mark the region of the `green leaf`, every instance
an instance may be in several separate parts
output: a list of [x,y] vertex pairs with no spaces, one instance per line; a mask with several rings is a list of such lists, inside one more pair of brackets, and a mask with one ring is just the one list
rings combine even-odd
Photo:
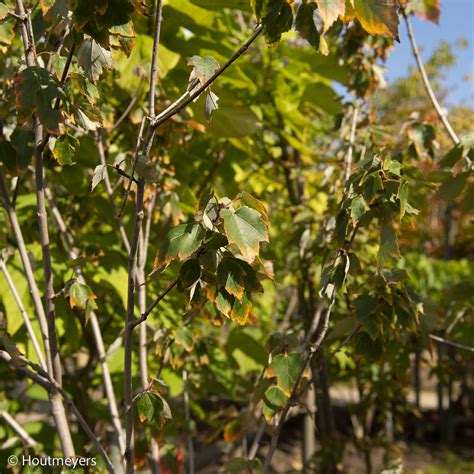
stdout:
[[[114,68],[118,73],[116,79],[116,83],[123,89],[127,91],[134,96],[139,96],[145,92],[147,80],[149,74],[153,45],[153,40],[149,35],[140,34],[134,39],[135,45],[129,57],[124,54],[118,54],[118,58]],[[158,76],[161,78],[165,77],[178,63],[180,58],[179,54],[169,50],[162,44],[160,44],[158,58]]]
[[215,302],[217,310],[226,316],[230,318],[230,314],[234,300],[235,298],[227,293],[227,292],[223,290],[219,290],[216,296]]
[[118,25],[124,25],[128,23],[134,10],[131,2],[127,0],[113,0],[101,1],[92,3],[87,0],[71,0],[71,8],[73,12],[72,18],[74,26],[77,31],[83,31],[92,37],[96,41],[106,46],[109,46],[109,33],[108,29]]
[[352,201],[350,206],[351,212],[351,217],[355,224],[356,223],[360,220],[360,219],[370,208],[362,196],[356,196]]
[[162,397],[155,392],[151,391],[144,391],[139,397],[136,402],[136,407],[139,419],[141,423],[150,423],[160,417],[161,413],[163,412],[164,406],[163,402]]
[[260,459],[248,459],[238,457],[240,458],[234,458],[230,460],[227,464],[226,468],[226,472],[229,472],[231,474],[246,474],[250,473],[255,474],[262,471],[262,467]]
[[16,127],[11,136],[11,142],[14,147],[16,151],[17,161],[17,171],[24,170],[30,163],[34,153],[35,143],[34,137],[34,133],[29,128],[25,127]]
[[288,398],[285,393],[281,388],[276,386],[272,386],[265,391],[263,398],[264,401],[263,414],[266,420],[268,421],[286,405]]
[[323,18],[324,26],[323,32],[326,32],[340,16],[343,17],[345,12],[345,6],[346,0],[316,0],[316,2]]
[[396,233],[393,228],[390,220],[384,220],[384,221],[381,227],[380,238],[380,245],[378,257],[379,261],[379,265],[382,266],[386,263],[392,258],[399,258],[400,255],[399,250],[398,242]]
[[155,270],[161,268],[169,263],[177,257],[181,262],[186,259],[194,253],[200,246],[205,236],[205,229],[199,224],[195,222],[188,223],[179,225],[169,231],[165,239],[156,256],[154,266]]
[[468,171],[457,174],[456,176],[450,174],[447,179],[443,182],[437,191],[435,195],[438,198],[444,200],[448,202],[455,200],[463,191],[470,173]]
[[358,320],[364,325],[368,332],[371,337],[375,337],[378,333],[378,330],[375,317],[373,313],[377,307],[378,301],[376,297],[366,294],[362,294],[355,299],[354,302],[355,313]]
[[209,10],[215,10],[220,11],[223,7],[226,8],[239,10],[246,11],[250,11],[249,4],[249,0],[226,0],[224,7],[221,0],[191,0],[192,3],[204,9]]
[[102,74],[105,69],[112,69],[112,53],[103,47],[93,39],[86,39],[82,44],[77,53],[78,60],[78,64],[83,70],[88,79],[95,83]]
[[60,165],[72,165],[74,164],[73,160],[75,156],[75,152],[76,148],[79,144],[79,140],[72,136],[66,133],[62,135],[56,140],[53,151],[53,155]]
[[219,264],[217,268],[217,280],[220,286],[224,287],[227,292],[232,295],[241,300],[245,289],[243,279],[244,272],[242,268],[235,257],[225,257]]
[[319,49],[320,41],[320,35],[323,25],[323,20],[319,11],[314,3],[304,3],[300,5],[297,14],[295,24],[295,28],[300,34],[306,40],[317,50]]
[[0,6],[0,20],[4,20],[8,16],[9,12],[9,7],[3,3],[1,3]]
[[267,373],[270,377],[276,376],[277,378],[278,385],[289,397],[297,381],[299,375],[304,365],[304,360],[302,356],[299,352],[292,352],[288,354],[280,354],[273,358],[273,359],[269,366]]
[[458,161],[462,159],[464,151],[464,146],[460,143],[454,146],[439,162],[439,165],[444,168],[452,168]]
[[0,44],[11,45],[15,36],[14,22],[13,18],[8,18],[1,21],[0,24]]
[[199,263],[197,259],[190,259],[183,263],[180,269],[180,279],[184,288],[189,288],[193,286],[200,279],[201,275],[201,268]]
[[400,183],[397,196],[400,202],[400,219],[403,218],[407,208],[407,203],[409,192],[409,186],[407,181],[402,179]]
[[61,113],[53,108],[52,101],[58,98],[65,99],[65,96],[57,80],[48,73],[46,69],[36,67],[29,67],[21,71],[16,78],[15,89],[17,114],[19,122],[23,123],[36,113],[39,119],[48,131],[55,134],[59,132],[59,125],[61,118]]
[[21,170],[26,166],[20,167],[17,159],[17,154],[15,149],[11,143],[4,138],[0,136],[0,163],[13,172],[18,174]]
[[191,351],[194,345],[193,334],[187,327],[182,327],[177,330],[175,334],[175,342],[180,345],[184,347],[187,352]]
[[139,154],[137,158],[136,167],[136,171],[139,176],[144,179],[148,182],[155,183],[159,181],[160,175],[160,168],[158,163],[148,160],[146,156]]
[[[212,56],[208,56],[202,57],[195,55],[188,59],[187,65],[194,66],[189,79],[190,85],[192,84],[196,78],[199,81],[200,85],[204,85],[213,75],[219,68],[219,64]],[[192,89],[191,93],[195,91]]]
[[75,281],[71,286],[69,290],[69,300],[71,308],[77,307],[85,311],[86,315],[86,324],[90,316],[90,313],[98,308],[95,299],[97,298],[88,285]]
[[268,46],[273,48],[280,39],[282,34],[283,33],[290,30],[293,23],[293,13],[292,8],[287,0],[264,0],[258,3],[264,4],[258,9],[261,10],[263,32]]
[[356,18],[367,32],[374,35],[384,35],[389,36],[398,40],[398,26],[399,22],[397,0],[353,0],[353,7],[350,0],[346,2],[346,7],[345,20],[347,21]]
[[229,209],[222,209],[221,216],[224,222],[225,233],[229,243],[235,243],[247,261],[251,263],[259,252],[259,246],[260,242],[268,242],[268,229],[266,223],[259,212],[244,205],[235,212]]
[[255,114],[249,107],[241,105],[224,105],[220,104],[218,116],[220,120],[213,120],[207,128],[208,133],[216,137],[240,137],[253,134],[259,129],[259,124],[257,116]]

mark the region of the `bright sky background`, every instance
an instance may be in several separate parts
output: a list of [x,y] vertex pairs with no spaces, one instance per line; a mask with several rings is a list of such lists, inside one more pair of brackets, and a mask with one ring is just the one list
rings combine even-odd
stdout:
[[[422,50],[422,56],[424,60],[428,59],[441,40],[449,41],[453,46],[459,61],[449,72],[444,85],[450,89],[448,97],[449,104],[469,103],[474,108],[474,0],[441,0],[441,15],[439,25],[414,17],[410,17],[419,48]],[[410,64],[415,64],[403,19],[400,24],[400,42],[392,52],[386,64],[389,70],[386,76],[389,81],[405,75]],[[470,46],[461,50],[457,50],[455,41],[461,38],[468,40]]]

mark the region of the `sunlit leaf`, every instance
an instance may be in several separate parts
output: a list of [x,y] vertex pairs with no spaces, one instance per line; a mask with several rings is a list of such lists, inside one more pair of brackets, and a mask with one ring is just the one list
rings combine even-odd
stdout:
[[303,369],[304,361],[303,356],[298,352],[292,352],[287,354],[280,354],[274,357],[267,371],[267,375],[271,377],[276,375],[278,385],[285,393],[285,394],[289,396],[294,388],[302,369]]
[[224,222],[225,233],[230,243],[235,243],[248,262],[252,262],[258,254],[260,242],[268,242],[268,229],[266,223],[259,212],[246,206],[244,206],[235,211],[227,209],[222,210],[221,215]]
[[75,156],[75,152],[76,148],[79,144],[79,140],[72,136],[68,134],[63,134],[56,140],[53,151],[53,155],[60,165],[70,165],[74,164],[73,160]]
[[328,30],[338,18],[344,16],[346,0],[316,0],[317,4],[322,16],[324,24],[324,33]]
[[356,18],[368,33],[376,35],[384,35],[389,36],[398,40],[398,29],[399,19],[397,11],[398,8],[396,0],[347,0],[345,17],[346,21]]
[[83,70],[86,76],[93,82],[97,81],[105,70],[112,68],[112,56],[111,52],[103,47],[93,39],[86,39],[77,52],[77,63]]
[[200,246],[205,236],[205,230],[200,224],[193,222],[189,222],[191,223],[178,225],[169,231],[162,245],[157,253],[155,260],[154,269],[160,269],[165,265],[170,263],[173,259],[177,258],[181,261],[186,259],[194,253]]

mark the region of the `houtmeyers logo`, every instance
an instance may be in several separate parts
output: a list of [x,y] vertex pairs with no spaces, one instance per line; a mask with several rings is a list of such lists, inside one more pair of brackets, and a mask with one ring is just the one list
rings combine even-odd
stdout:
[[40,467],[68,467],[74,469],[78,467],[95,467],[97,463],[95,458],[66,458],[46,456],[47,457],[38,457],[29,455],[27,456],[23,455],[19,457],[12,455],[8,457],[8,465],[13,466],[19,465],[23,466]]

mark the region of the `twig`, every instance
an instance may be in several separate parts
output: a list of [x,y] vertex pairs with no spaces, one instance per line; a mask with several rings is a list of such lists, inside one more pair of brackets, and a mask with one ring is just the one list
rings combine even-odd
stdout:
[[160,293],[141,316],[140,318],[135,320],[131,322],[131,327],[134,328],[142,323],[147,319],[149,315],[153,310],[168,293],[176,286],[179,281],[179,278],[175,278],[165,289],[162,293]]
[[48,371],[51,371],[52,364],[49,346],[49,338],[46,317],[38,286],[36,282],[21,228],[15,211],[9,198],[7,186],[3,167],[0,167],[0,194],[3,194],[2,204],[6,209],[20,255],[23,268],[27,281],[30,293],[35,307],[35,311],[38,318],[43,344]]
[[154,22],[154,39],[151,65],[150,76],[149,101],[149,115],[152,120],[155,116],[155,96],[157,65],[159,44],[160,40],[161,23],[162,19],[162,0],[158,0],[155,11]]
[[437,114],[450,137],[454,144],[460,143],[459,138],[453,129],[445,113],[441,107],[435,95],[431,85],[422,60],[417,44],[412,26],[405,9],[402,6],[401,11],[405,20],[413,54],[415,58],[425,89],[434,108]]
[[471,347],[466,345],[453,342],[447,340],[438,336],[431,334],[429,334],[429,338],[439,343],[463,350],[465,350],[469,352],[474,353],[474,347]]
[[353,110],[351,127],[349,141],[349,145],[346,156],[345,163],[345,170],[344,181],[346,184],[349,179],[351,173],[352,161],[354,146],[355,136],[357,124],[359,110],[357,105],[354,105]]
[[53,390],[57,391],[64,400],[65,403],[76,417],[83,430],[99,452],[105,463],[109,473],[114,474],[114,469],[108,456],[97,437],[89,426],[73,401],[53,377],[52,377],[39,366],[33,363],[24,357],[20,357],[21,362],[31,367],[36,373],[24,366],[21,366],[16,363],[7,352],[0,350],[0,358],[7,362],[9,362],[13,365],[15,369],[22,373],[49,392]]
[[164,122],[181,111],[183,109],[190,103],[196,99],[204,91],[231,65],[243,54],[247,51],[250,46],[262,31],[262,25],[258,25],[253,34],[225,64],[220,68],[200,87],[193,93],[188,96],[184,101],[180,102],[181,98],[179,99],[170,107],[168,112],[164,114],[160,114],[152,123],[152,128],[154,129],[160,126]]
[[113,125],[109,131],[110,135],[122,122],[128,115],[137,101],[137,97],[133,97],[123,113],[122,114]]
[[253,441],[248,457],[250,460],[254,459],[258,451],[260,444],[260,442],[265,432],[265,431],[267,424],[265,420],[263,420],[261,424]]
[[132,181],[136,182],[138,185],[138,181],[134,177],[134,175],[136,168],[139,156],[139,148],[142,140],[142,136],[144,128],[145,122],[145,117],[142,121],[136,142],[132,167],[130,175],[131,176],[123,175],[129,179],[127,188],[124,194],[122,202],[118,215],[120,217],[122,216],[131,190]]
[[0,258],[0,268],[4,275],[11,292],[17,304],[21,314],[29,337],[32,343],[35,352],[39,362],[43,370],[47,370],[47,366],[37,339],[32,326],[27,312],[20,297],[9,272],[4,260]]
[[[183,399],[185,418],[187,425],[189,431],[190,428],[190,423],[191,421],[189,405],[188,377],[186,368],[184,366],[182,371],[183,387]],[[188,432],[187,436],[188,440],[188,474],[194,474],[195,469],[194,464],[194,450],[192,433]]]
[[5,421],[17,434],[21,439],[24,444],[29,447],[34,447],[37,443],[22,427],[14,418],[5,411],[0,411],[0,417],[3,417]]
[[335,292],[334,292],[329,303],[323,320],[321,329],[315,342],[309,347],[302,367],[300,371],[288,401],[280,416],[276,427],[271,437],[270,447],[264,462],[262,473],[265,474],[269,471],[273,455],[277,447],[279,438],[287,415],[296,398],[298,387],[303,377],[305,371],[313,356],[319,349],[326,335],[329,325],[329,320],[335,301]]
[[[142,238],[140,239],[138,261],[138,279],[139,283],[138,292],[138,306],[140,315],[146,310],[147,288],[145,284],[145,269],[148,252],[148,247],[153,216],[153,211],[156,199],[157,191],[155,190],[150,198],[148,202],[144,232],[141,234]],[[148,379],[148,367],[147,336],[147,328],[146,324],[141,324],[139,334],[139,358],[142,387],[144,390],[149,386]],[[150,451],[148,456],[151,470],[153,474],[159,473],[160,471],[158,460],[159,454],[159,447],[155,438],[151,435],[150,440]]]
[[125,229],[119,216],[117,210],[115,202],[113,195],[113,190],[111,184],[110,179],[107,168],[107,163],[104,149],[103,140],[100,132],[96,132],[96,140],[98,148],[101,163],[104,167],[104,180],[109,201],[112,208],[114,217],[121,237],[123,246],[127,253],[127,256],[130,252],[130,244]]

